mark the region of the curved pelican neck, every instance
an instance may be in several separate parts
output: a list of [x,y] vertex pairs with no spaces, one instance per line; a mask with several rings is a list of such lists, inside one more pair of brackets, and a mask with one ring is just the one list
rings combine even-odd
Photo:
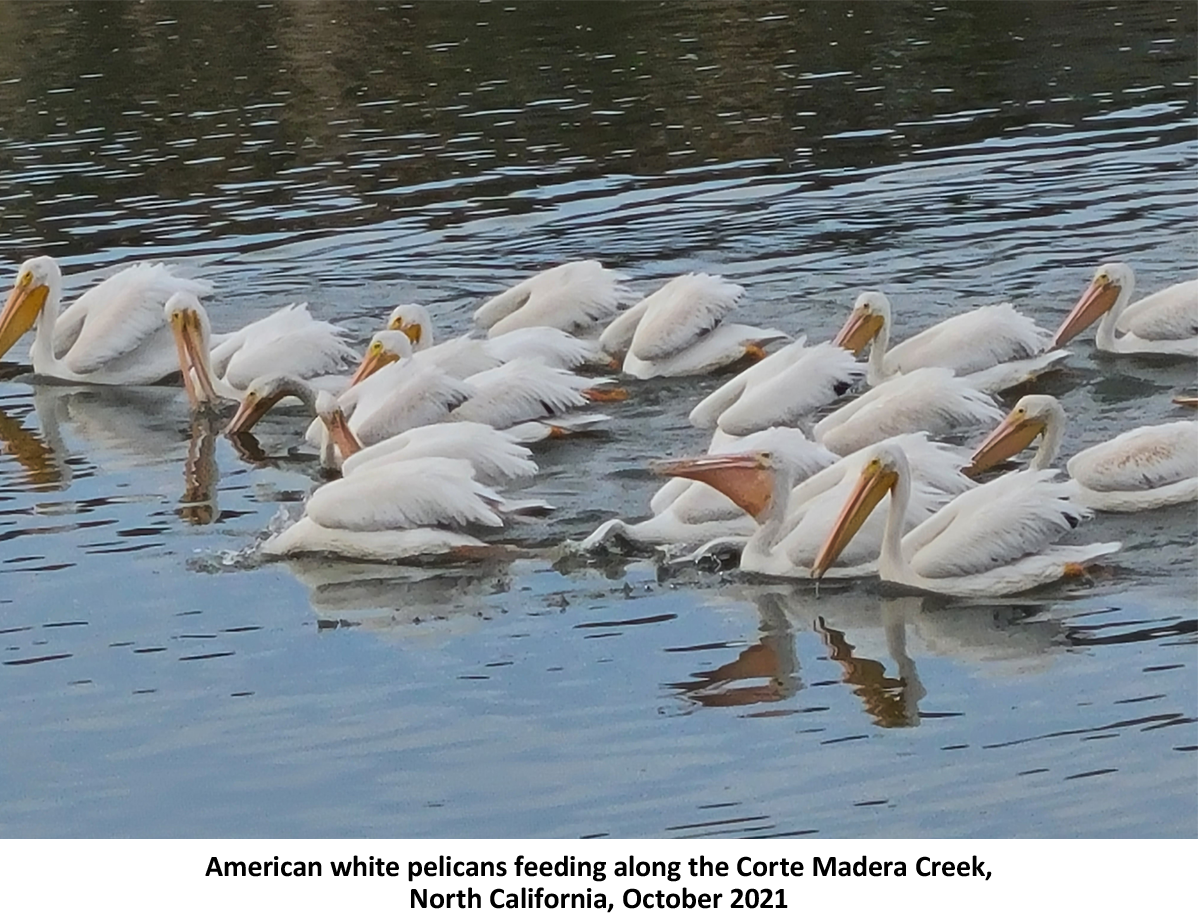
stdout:
[[756,518],[759,528],[751,538],[749,545],[767,554],[781,540],[787,531],[783,528],[788,508],[790,492],[794,485],[795,470],[790,466],[782,462],[771,470],[772,486],[770,501],[764,512]]
[[872,342],[867,370],[867,384],[872,387],[882,383],[889,377],[885,369],[884,362],[889,345],[891,318],[887,315]]
[[30,351],[31,362],[35,374],[54,375],[61,374],[60,361],[55,354],[54,345],[54,329],[60,314],[62,281],[61,272],[55,262],[51,261],[52,265],[46,278],[46,283],[48,291],[46,300],[35,322],[35,335]]
[[1037,470],[1050,468],[1060,452],[1063,438],[1065,417],[1064,411],[1058,403],[1045,417],[1045,424],[1040,443],[1029,467],[1033,470]]
[[902,549],[905,520],[911,498],[911,474],[908,465],[902,465],[897,474],[897,480],[889,495],[890,500],[879,559],[879,575],[882,579],[903,582],[914,576]]
[[1116,333],[1117,323],[1129,304],[1134,291],[1134,276],[1128,275],[1125,282],[1120,282],[1120,291],[1114,303],[1099,321],[1095,337],[1096,347],[1103,351],[1116,351],[1118,340]]

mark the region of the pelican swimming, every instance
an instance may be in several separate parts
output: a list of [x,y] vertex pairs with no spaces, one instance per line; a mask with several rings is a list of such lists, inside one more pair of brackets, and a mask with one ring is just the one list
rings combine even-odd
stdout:
[[742,287],[723,278],[702,273],[691,273],[674,278],[613,321],[599,338],[603,350],[617,356],[627,350],[623,366],[624,372],[641,379],[709,373],[746,358],[761,359],[765,357],[763,345],[790,338],[780,331],[721,322],[735,307],[745,291]]
[[29,328],[36,328],[30,354],[35,375],[82,383],[129,385],[156,383],[179,371],[178,357],[163,315],[163,305],[178,291],[201,297],[212,292],[209,283],[175,276],[172,265],[139,263],[123,269],[86,292],[61,314],[62,273],[55,259],[42,255],[23,262],[0,318],[0,356],[4,355]]
[[524,358],[562,369],[573,369],[583,364],[605,362],[596,343],[580,338],[554,326],[530,326],[511,330],[485,340],[458,337],[441,343],[435,343],[431,317],[424,306],[415,303],[396,306],[389,315],[386,330],[401,332],[410,340],[413,352],[428,354],[421,357],[433,359],[447,371],[454,371],[457,362],[486,359],[492,362],[474,370],[483,370],[519,358]]
[[385,461],[408,460],[430,456],[467,460],[472,465],[476,477],[482,484],[491,486],[532,479],[538,470],[529,450],[507,433],[481,423],[462,421],[419,426],[364,448],[353,434],[336,400],[322,390],[317,397],[317,411],[343,455],[341,474],[347,476]]
[[[702,484],[700,476],[690,475],[667,483],[677,493],[656,510],[651,502],[652,517],[635,523],[614,519],[606,521],[581,543],[581,549],[590,550],[617,540],[641,545],[696,544],[718,537],[749,536],[756,526],[753,515],[737,502],[738,492],[734,489],[731,496],[717,488]],[[704,458],[718,466],[726,451],[759,450],[771,452],[773,461],[794,481],[800,481],[837,461],[836,456],[794,428],[768,428],[741,439],[719,439]]]
[[898,434],[925,430],[933,437],[948,435],[998,421],[1002,416],[990,396],[978,390],[965,378],[955,376],[951,369],[944,367],[926,367],[893,377],[828,415],[815,425],[812,437],[834,452],[844,455]]
[[356,354],[342,339],[342,330],[326,322],[313,320],[305,304],[288,305],[224,337],[215,348],[211,347],[212,336],[207,312],[191,292],[176,292],[165,304],[163,312],[175,340],[183,382],[194,407],[218,398],[240,402],[247,387],[258,377],[273,374],[284,374],[302,379],[319,389],[342,390],[350,381],[343,373],[356,361]]
[[743,436],[775,425],[791,425],[845,393],[865,371],[850,352],[830,342],[807,347],[805,337],[801,337],[728,380],[692,409],[689,418],[692,425],[701,428],[717,428],[729,434]]
[[992,597],[1015,593],[1082,573],[1085,566],[1120,549],[1120,543],[1097,543],[1080,546],[1061,546],[1054,543],[1090,513],[1085,508],[1068,500],[1068,484],[1054,481],[1056,470],[1033,470],[1005,475],[963,493],[903,536],[903,521],[912,496],[912,471],[903,449],[884,442],[870,449],[868,460],[812,566],[812,577],[822,578],[877,505],[888,493],[890,497],[878,565],[880,579],[927,591],[956,596]]
[[[565,413],[591,403],[586,392],[595,381],[542,365],[518,359],[462,380],[453,377],[436,368],[410,359],[390,363],[344,392],[337,401],[348,418],[348,426],[362,445],[368,446],[415,427],[446,421],[475,421],[506,430],[524,444],[588,428],[606,416],[580,416],[578,423]],[[317,391],[298,378],[275,375],[251,383],[225,433],[245,433],[284,396],[297,395],[314,414],[317,407]],[[324,427],[319,420],[309,426],[308,441],[321,447],[325,466],[336,466],[339,459],[323,431]]]
[[498,493],[477,481],[470,461],[441,457],[425,457],[408,460],[385,460],[319,487],[307,501],[304,514],[297,522],[262,543],[263,554],[277,556],[318,553],[366,561],[405,561],[425,556],[452,555],[463,557],[486,545],[468,531],[474,528],[499,529],[505,524],[499,512],[505,501]]
[[[1198,500],[1198,421],[1178,421],[1137,428],[1123,433],[1109,441],[1084,449],[1069,460],[1066,468],[1075,486],[1071,498],[1092,509],[1116,512],[1137,511]],[[1030,464],[1032,469],[1049,468],[1060,451],[1066,412],[1054,397],[1043,395],[1024,396],[996,429],[979,445],[972,458],[971,472],[979,473],[1020,452],[1038,437],[1042,440]]]
[[1160,354],[1198,357],[1198,279],[1172,285],[1131,304],[1135,281],[1133,269],[1120,261],[1100,265],[1087,289],[1056,332],[1053,342],[1057,346],[1065,344],[1100,317],[1095,339],[1098,350],[1120,354]]
[[[722,537],[708,542],[687,558],[692,559],[732,547],[741,549],[739,567],[748,572],[781,577],[809,577],[813,562],[855,480],[869,458],[868,450],[852,454],[803,479],[795,474],[790,466],[778,460],[776,453],[748,450],[740,454],[675,461],[658,468],[660,472],[705,482],[732,497],[754,521],[747,538]],[[950,447],[928,441],[926,434],[917,433],[890,438],[888,443],[905,451],[916,470],[912,498],[903,515],[903,530],[910,530],[974,484],[960,472],[968,460]],[[881,517],[871,518],[829,570],[829,576],[858,577],[876,573],[884,526]]]
[[492,338],[520,328],[536,326],[556,327],[567,332],[589,332],[618,312],[631,295],[623,282],[623,276],[594,260],[584,260],[565,263],[532,276],[490,299],[478,308],[474,315],[474,323]]
[[892,323],[891,306],[887,296],[878,290],[860,294],[849,317],[833,341],[857,354],[870,345],[867,381],[873,387],[898,374],[906,374],[923,367],[946,367],[983,392],[993,393],[1024,383],[1057,366],[1069,354],[1062,351],[1047,351],[1052,335],[1007,303],[978,307],[946,319],[890,348],[890,336]]

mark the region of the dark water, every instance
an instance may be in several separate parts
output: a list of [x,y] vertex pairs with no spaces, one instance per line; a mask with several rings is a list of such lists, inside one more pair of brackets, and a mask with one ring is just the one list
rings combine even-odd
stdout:
[[[987,606],[893,597],[868,584],[812,590],[636,563],[561,563],[550,544],[584,535],[609,516],[643,514],[653,487],[646,458],[703,447],[685,414],[716,379],[635,383],[606,435],[540,450],[541,475],[527,493],[558,504],[555,517],[511,532],[531,553],[520,561],[434,571],[308,561],[260,566],[247,555],[280,507],[296,508],[317,477],[294,416],[270,419],[251,458],[188,414],[181,390],[34,386],[19,377],[24,343],[0,367],[0,489],[0,835],[453,835],[1194,836],[1198,833],[1195,515],[1192,507],[1093,520],[1078,535],[1126,542],[1112,567],[1091,581]],[[1146,291],[1192,276],[1198,263],[1193,4],[775,4],[723,2],[686,4],[0,4],[0,252],[7,272],[38,252],[61,258],[70,297],[115,266],[147,257],[176,260],[218,285],[210,311],[219,330],[300,299],[365,339],[396,301],[424,301],[447,331],[463,331],[480,299],[532,270],[592,255],[624,270],[641,291],[688,268],[722,272],[748,288],[744,312],[755,321],[826,338],[862,285],[882,285],[911,331],[976,302],[1010,300],[1048,326],[1060,320],[1103,259],[1128,260]],[[1181,417],[1169,397],[1195,385],[1193,362],[1105,358],[1079,340],[1068,373],[1045,384],[1068,409],[1067,453],[1139,424]]]

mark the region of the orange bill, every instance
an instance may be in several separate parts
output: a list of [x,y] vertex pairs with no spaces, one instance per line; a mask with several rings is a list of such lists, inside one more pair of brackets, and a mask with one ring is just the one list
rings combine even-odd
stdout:
[[0,357],[9,351],[20,337],[35,325],[38,315],[45,304],[49,291],[45,284],[34,284],[30,273],[24,273],[16,282],[0,315]]
[[811,577],[819,579],[835,561],[880,501],[897,484],[898,476],[895,471],[883,468],[879,459],[874,459],[869,462],[863,471],[859,481],[850,495],[813,563]]
[[1042,419],[1032,419],[1013,411],[983,440],[972,456],[970,465],[962,471],[968,476],[975,476],[1018,454],[1032,443],[1038,435],[1044,432],[1046,425]]
[[655,473],[691,479],[708,485],[723,494],[753,517],[759,517],[769,507],[773,492],[773,473],[763,455],[755,453],[727,455],[708,455],[700,457],[658,462],[650,466]]
[[266,397],[260,397],[252,392],[247,392],[243,398],[236,412],[225,430],[225,435],[234,435],[248,432],[269,410],[278,400]]
[[859,354],[881,329],[884,322],[882,315],[870,312],[859,307],[854,309],[839,332],[833,340],[833,344],[840,346],[850,351],[855,355]]
[[1064,345],[1097,320],[1113,306],[1119,295],[1120,287],[1105,277],[1099,277],[1094,280],[1055,333],[1052,344],[1053,348]]
[[354,386],[387,365],[399,360],[399,356],[386,350],[382,345],[372,344],[368,349],[350,382],[350,386]]
[[344,413],[339,407],[327,415],[322,414],[321,417],[325,424],[331,439],[341,454],[343,461],[363,448],[350,428]]

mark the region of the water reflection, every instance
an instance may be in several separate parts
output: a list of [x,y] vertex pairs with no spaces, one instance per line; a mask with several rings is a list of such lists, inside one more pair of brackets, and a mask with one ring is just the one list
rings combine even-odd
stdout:
[[1068,647],[1072,639],[1066,625],[1037,603],[965,604],[931,596],[889,596],[852,587],[839,591],[825,586],[817,598],[814,589],[781,585],[724,587],[709,599],[714,605],[750,601],[760,616],[759,640],[743,650],[735,659],[716,668],[694,672],[691,681],[669,683],[665,686],[700,706],[733,706],[782,702],[819,683],[804,685],[799,675],[799,652],[796,642],[809,630],[818,638],[823,655],[840,666],[839,684],[846,685],[876,725],[887,728],[920,726],[920,703],[928,694],[908,645],[913,637],[921,653],[950,657],[965,664],[995,666],[1009,673],[1044,672],[1055,655]]
[[219,516],[216,497],[220,474],[216,459],[216,443],[219,436],[222,419],[206,413],[194,413],[191,420],[191,431],[184,468],[185,487],[178,514],[191,525],[205,525],[214,522]]
[[59,451],[55,450],[38,431],[25,428],[21,420],[13,416],[0,404],[0,455],[9,456],[15,459],[25,471],[25,486],[37,490],[65,489],[69,484],[71,468],[60,458]]
[[309,601],[321,628],[348,626],[357,627],[385,637],[408,638],[431,630],[441,637],[457,636],[471,630],[498,610],[489,598],[508,589],[511,584],[511,563],[492,560],[466,566],[439,568],[362,564],[313,558],[300,558],[287,561],[288,568],[307,589]]
[[[672,690],[701,706],[714,707],[744,706],[759,703],[775,703],[792,697],[802,686],[792,624],[786,613],[782,595],[777,593],[763,593],[755,600],[760,617],[760,635],[758,641],[742,650],[735,659],[716,668],[693,673],[693,681],[665,684]],[[743,684],[757,679],[765,679],[755,684]]]

